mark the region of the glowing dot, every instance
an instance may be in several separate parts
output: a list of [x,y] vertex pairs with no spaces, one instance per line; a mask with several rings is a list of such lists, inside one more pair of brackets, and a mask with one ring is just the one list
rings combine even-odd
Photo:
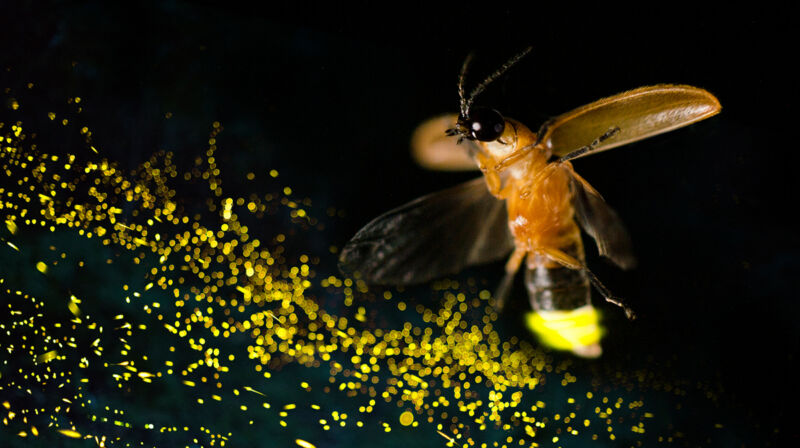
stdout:
[[77,317],[80,317],[81,313],[79,308],[75,302],[71,301],[69,302],[68,303],[68,307],[71,312]]
[[295,442],[298,446],[305,448],[317,448],[313,444],[304,440],[300,439],[296,439]]
[[36,267],[36,269],[42,273],[46,273],[48,269],[48,267],[45,263],[40,261],[41,262],[37,262]]
[[67,429],[59,429],[58,432],[67,437],[74,438],[80,438],[83,436],[78,432],[73,430]]
[[410,426],[414,421],[414,417],[411,411],[405,411],[400,415],[399,419],[400,423],[404,426]]
[[57,354],[57,350],[53,350],[45,353],[37,357],[37,362],[44,363],[56,358]]

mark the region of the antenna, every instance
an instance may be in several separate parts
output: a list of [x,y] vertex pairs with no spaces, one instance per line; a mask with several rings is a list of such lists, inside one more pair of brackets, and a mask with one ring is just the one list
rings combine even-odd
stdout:
[[458,81],[458,92],[460,100],[460,111],[462,117],[466,117],[468,112],[468,107],[466,97],[465,99],[464,82],[466,77],[467,69],[473,57],[474,53],[470,53],[465,59],[459,74]]
[[484,91],[488,85],[503,74],[531,51],[533,47],[529,47],[510,59],[473,89],[468,99],[464,100],[463,89],[463,80],[465,76],[467,66],[471,59],[471,53],[464,62],[459,79],[459,94],[461,101],[461,116],[466,117],[472,104],[477,96]]

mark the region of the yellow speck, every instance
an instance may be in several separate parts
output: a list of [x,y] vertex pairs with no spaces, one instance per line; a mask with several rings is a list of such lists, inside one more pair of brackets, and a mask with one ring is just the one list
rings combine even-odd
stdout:
[[411,411],[405,411],[400,415],[399,420],[402,426],[410,426],[414,421],[414,417]]
[[80,317],[81,313],[80,309],[74,301],[70,301],[69,303],[68,301],[68,307],[71,312],[77,317]]
[[80,438],[83,436],[78,432],[73,430],[67,429],[59,429],[58,432],[67,437],[74,438]]
[[45,263],[40,261],[41,262],[37,262],[36,266],[37,270],[41,272],[42,273],[46,273],[48,269],[48,267]]
[[37,362],[47,362],[57,357],[57,351],[55,350],[51,350],[37,357]]
[[18,228],[14,221],[8,220],[5,221],[5,222],[8,229],[11,234],[16,234]]
[[298,446],[305,448],[316,448],[315,445],[311,444],[311,443],[301,439],[296,439],[295,442]]

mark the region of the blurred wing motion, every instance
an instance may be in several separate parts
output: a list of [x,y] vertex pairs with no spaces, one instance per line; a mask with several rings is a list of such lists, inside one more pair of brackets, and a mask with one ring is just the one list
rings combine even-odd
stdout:
[[595,190],[582,178],[573,171],[571,181],[576,219],[581,226],[596,242],[600,255],[607,257],[622,269],[629,269],[634,267],[636,263],[632,250],[631,240],[622,222],[616,213]]
[[613,137],[598,145],[590,154],[606,150],[676,129],[718,114],[721,108],[719,101],[706,90],[690,86],[663,84],[639,88],[596,101],[554,118],[547,123],[541,141],[551,149],[556,156],[562,156],[587,144],[613,127],[617,127],[621,130]]
[[514,245],[509,229],[505,202],[497,199],[489,193],[482,177],[445,190],[424,196],[380,216],[361,229],[343,249],[339,261],[340,270],[345,273],[360,272],[363,279],[372,284],[406,285],[425,282],[449,274],[455,273],[467,266],[498,260],[508,254]]
[[447,136],[444,132],[454,127],[458,118],[458,114],[444,114],[427,120],[418,126],[412,135],[411,144],[412,155],[417,164],[427,169],[443,171],[456,171],[477,170],[478,167],[471,155],[480,149],[474,141],[464,139],[458,144],[459,136]]

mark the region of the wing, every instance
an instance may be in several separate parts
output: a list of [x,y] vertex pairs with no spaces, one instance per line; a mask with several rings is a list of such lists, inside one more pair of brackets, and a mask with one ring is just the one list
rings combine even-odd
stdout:
[[513,240],[509,230],[505,202],[494,197],[488,191],[482,177],[439,192],[424,196],[380,216],[369,223],[357,233],[343,249],[339,261],[339,269],[346,274],[359,272],[368,283],[399,285],[422,283],[448,274],[455,273],[467,266],[497,260],[508,254],[513,247]]
[[543,126],[542,141],[552,150],[554,155],[561,156],[590,143],[614,126],[620,128],[619,133],[599,145],[591,154],[623,145],[682,127],[715,115],[721,110],[720,102],[706,90],[690,86],[662,84],[653,86],[643,87],[602,99],[559,116],[551,120]]
[[629,269],[635,266],[636,261],[632,251],[632,246],[630,238],[622,222],[616,213],[604,200],[596,190],[573,170],[571,180],[571,187],[573,194],[573,200],[577,220],[581,226],[596,242],[600,255],[607,257],[622,269]]
[[469,140],[463,139],[458,145],[459,137],[445,135],[445,131],[454,127],[458,117],[458,114],[443,114],[425,121],[416,128],[412,136],[411,144],[412,156],[419,165],[427,169],[445,171],[457,171],[476,170],[478,167],[471,155],[479,149],[476,143]]

